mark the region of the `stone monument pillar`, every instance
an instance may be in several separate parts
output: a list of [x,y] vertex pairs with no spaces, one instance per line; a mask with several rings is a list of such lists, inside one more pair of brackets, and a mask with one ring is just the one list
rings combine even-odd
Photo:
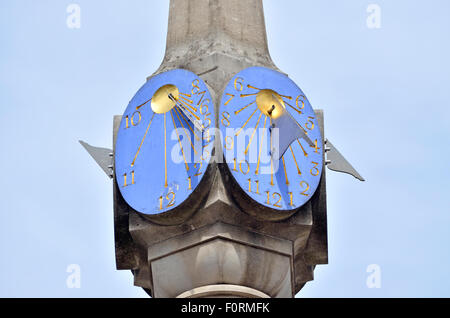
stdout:
[[[321,178],[320,185],[311,200],[291,216],[276,220],[258,217],[257,206],[244,212],[235,202],[230,193],[240,190],[231,186],[230,178],[220,164],[212,163],[208,169],[209,186],[207,195],[194,206],[179,212],[185,217],[179,219],[153,220],[137,213],[125,203],[114,178],[114,207],[116,263],[119,270],[132,270],[135,285],[144,288],[152,297],[293,297],[312,278],[316,264],[327,264],[327,236],[326,211],[325,172]],[[176,68],[187,69],[199,75],[209,86],[217,110],[220,97],[227,82],[239,71],[250,66],[262,66],[278,70],[269,56],[264,18],[262,0],[170,0],[170,6],[166,53],[162,64],[153,75]],[[114,120],[114,145],[121,117],[117,115]],[[321,111],[316,111],[317,116],[323,133],[323,117]]]

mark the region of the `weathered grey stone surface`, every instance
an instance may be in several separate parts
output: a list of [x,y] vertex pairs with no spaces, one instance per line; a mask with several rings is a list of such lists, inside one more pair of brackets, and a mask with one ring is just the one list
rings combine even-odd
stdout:
[[[131,269],[134,275],[134,284],[143,288],[154,297],[265,297],[293,297],[308,281],[312,280],[314,267],[328,262],[327,243],[325,169],[318,189],[309,202],[295,212],[274,218],[261,212],[260,206],[248,201],[234,181],[225,164],[212,163],[189,203],[184,204],[166,216],[153,218],[144,216],[131,209],[122,198],[114,178],[114,202],[116,261],[118,269]],[[247,67],[257,65],[276,69],[268,51],[262,1],[258,0],[171,0],[166,53],[161,66],[154,74],[176,68],[185,68],[201,76],[211,90],[217,111],[224,87],[234,74]],[[114,145],[120,119],[117,115],[114,120]],[[323,133],[323,112],[317,111],[317,116]]]
[[214,298],[270,298],[269,296],[257,290],[247,287],[239,285],[221,284],[215,285],[208,285],[192,289],[181,294],[176,298],[199,298],[203,297]]
[[226,83],[234,74],[243,69],[250,66],[258,65],[276,69],[270,57],[268,49],[263,9],[261,0],[198,0],[194,1],[176,0],[170,0],[169,21],[165,56],[160,67],[155,74],[175,68],[185,68],[201,76],[213,89],[219,97]]
[[148,262],[151,267],[155,297],[172,297],[180,294],[197,286],[206,286],[225,282],[229,285],[248,286],[274,297],[291,297],[293,292],[291,283],[292,279],[292,247],[289,241],[263,235],[220,222],[187,233],[153,245],[148,250]]

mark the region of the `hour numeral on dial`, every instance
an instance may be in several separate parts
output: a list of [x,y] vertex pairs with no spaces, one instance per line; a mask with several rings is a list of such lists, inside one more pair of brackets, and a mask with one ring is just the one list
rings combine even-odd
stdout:
[[[173,192],[169,192],[165,197],[161,196],[159,198],[159,209],[161,210],[164,208],[168,208],[169,207],[174,206],[175,202],[175,193]],[[163,202],[166,201],[168,202],[166,206],[164,207],[163,206]]]
[[224,104],[224,106],[228,105],[235,96],[235,95],[227,93],[226,94],[227,96],[231,96],[230,97]]
[[229,136],[226,136],[225,139],[225,149],[229,150],[233,150],[234,146],[234,141],[233,137]]
[[[204,96],[206,92],[207,91],[204,91],[196,93],[197,95],[201,96],[201,97],[198,102],[197,105],[198,106],[202,105],[202,103]],[[205,99],[204,103],[208,103],[210,102],[209,99]]]
[[234,87],[236,91],[242,91],[244,86],[243,84],[244,80],[243,78],[239,77],[237,77],[234,81]]
[[236,158],[234,158],[233,161],[233,171],[238,172],[236,162]]
[[192,88],[191,93],[194,95],[200,92],[200,90],[199,83],[200,83],[198,79],[194,79],[196,80],[192,81]]
[[[244,175],[248,174],[250,170],[250,166],[248,162],[245,160],[241,160],[243,161],[239,162],[239,168],[240,172],[244,174]],[[237,161],[235,157],[233,160],[233,171],[234,171],[238,172],[237,167]],[[242,167],[243,162],[245,164],[246,168],[245,173]]]
[[131,128],[130,127],[130,121],[132,126],[137,126],[140,122],[142,118],[141,114],[139,111],[135,111],[131,116],[131,117],[127,115],[125,118],[125,122],[126,124],[125,129]]
[[194,173],[194,176],[199,176],[203,173],[201,172],[200,171],[202,167],[202,162],[200,161],[199,163],[195,163],[194,165],[194,169],[195,167],[196,169],[198,164],[198,169],[195,175]]
[[203,132],[203,140],[205,140],[207,144],[211,141],[211,136],[209,128],[205,128],[205,130]]
[[317,138],[314,142],[314,146],[309,146],[312,148],[314,148],[314,152],[318,154],[319,153],[318,150],[322,148],[318,147],[317,142],[318,144]]
[[124,173],[123,176],[124,180],[123,185],[123,187],[126,187],[130,185],[134,185],[135,183],[135,172],[133,171],[131,171],[131,182],[129,185],[127,182],[127,173]]
[[[210,102],[210,100],[209,99],[205,99],[204,104],[200,105],[196,105],[199,106],[200,106],[200,113],[201,115],[205,115],[208,111],[209,109],[208,105]],[[209,114],[211,113],[207,114],[207,115],[211,115]]]
[[[296,106],[299,108],[297,109],[303,110],[305,106],[305,104],[304,99],[307,98],[303,95],[299,95],[298,97],[297,95],[296,102]],[[300,101],[301,105],[300,107],[299,103]]]
[[211,123],[211,118],[208,117],[212,114],[211,113],[207,113],[204,117],[202,127],[203,125],[203,129],[208,129],[210,127]]
[[311,168],[310,172],[312,176],[318,176],[320,172],[318,168],[317,167],[319,163],[315,162],[311,162],[314,166],[315,167]]
[[305,181],[301,181],[300,183],[300,187],[305,189],[304,191],[300,192],[300,194],[305,196],[309,196],[311,194],[306,193],[310,188],[309,184]]
[[302,95],[298,95],[295,101],[295,106],[294,106],[289,103],[285,101],[286,104],[294,110],[300,115],[304,114],[303,113],[302,110],[304,109],[305,105],[305,103],[303,99],[306,97]]
[[293,193],[292,192],[288,192],[289,197],[290,199],[289,204],[290,206],[294,206],[293,201]]
[[276,201],[275,203],[271,203],[270,200],[270,191],[266,191],[267,197],[266,203],[275,207],[282,208],[281,202],[282,196],[277,192],[272,193],[272,198]]
[[230,126],[230,122],[229,117],[230,119],[230,114],[228,112],[224,111],[222,114],[222,117],[221,121],[222,125],[226,126],[224,127],[228,127]]
[[[306,123],[305,124],[306,129],[311,130],[315,129],[314,128],[314,122],[312,121],[314,118],[315,117],[308,116],[308,122]],[[311,126],[308,125],[311,124]]]
[[192,182],[191,177],[188,177],[188,190],[192,190]]
[[[252,180],[249,177],[248,182],[248,192],[252,193]],[[259,192],[259,181],[257,180],[255,181],[256,187],[256,192],[253,192],[253,193],[257,194],[261,194]]]
[[208,150],[204,149],[208,147],[208,145],[204,145],[203,148],[202,152],[203,151],[201,158],[201,160],[206,161],[210,158],[210,152],[209,154]]

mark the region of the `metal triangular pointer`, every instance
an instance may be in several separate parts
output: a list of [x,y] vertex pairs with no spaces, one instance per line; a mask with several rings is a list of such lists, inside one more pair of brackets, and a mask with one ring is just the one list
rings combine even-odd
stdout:
[[114,177],[113,176],[113,152],[111,149],[92,146],[85,142],[81,140],[79,140],[80,143],[86,150],[101,168],[107,175],[110,178]]
[[284,154],[290,145],[296,140],[300,138],[304,139],[310,146],[314,147],[314,144],[311,140],[306,134],[302,127],[298,123],[292,116],[278,101],[274,96],[273,99],[278,105],[282,113],[278,118],[272,118],[273,126],[271,127],[279,129],[279,149],[278,153],[275,151],[271,151],[272,155],[279,158],[273,158],[278,160],[281,159]]
[[342,155],[333,145],[327,138],[324,143],[328,148],[326,153],[327,155],[327,167],[331,170],[335,171],[349,174],[353,176],[361,181],[366,181],[353,167]]

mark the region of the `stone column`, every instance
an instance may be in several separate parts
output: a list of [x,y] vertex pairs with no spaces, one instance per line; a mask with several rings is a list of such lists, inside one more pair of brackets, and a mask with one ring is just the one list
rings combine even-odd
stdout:
[[168,30],[165,57],[157,73],[175,68],[185,68],[199,75],[218,93],[233,74],[247,67],[257,65],[272,68],[276,68],[269,55],[262,2],[262,0],[197,0],[193,1],[181,0],[171,0],[170,5]]
[[[292,297],[312,278],[315,265],[327,263],[326,204],[325,193],[325,172],[318,190],[309,202],[291,217],[277,222],[254,217],[257,207],[250,213],[243,211],[235,204],[230,193],[239,190],[230,186],[229,177],[218,164],[212,164],[209,169],[210,186],[206,197],[184,221],[168,220],[163,223],[146,218],[132,210],[124,201],[114,181],[114,201],[116,260],[118,269],[131,269],[134,275],[134,284],[143,288],[154,297]],[[224,87],[234,74],[247,67],[256,65],[277,69],[269,56],[263,10],[262,0],[171,0],[166,52],[163,62],[155,74],[176,68],[187,69],[201,76],[210,88],[217,108]],[[120,116],[116,116],[114,123],[114,140],[120,121]],[[316,113],[323,130],[323,117],[320,111]]]

